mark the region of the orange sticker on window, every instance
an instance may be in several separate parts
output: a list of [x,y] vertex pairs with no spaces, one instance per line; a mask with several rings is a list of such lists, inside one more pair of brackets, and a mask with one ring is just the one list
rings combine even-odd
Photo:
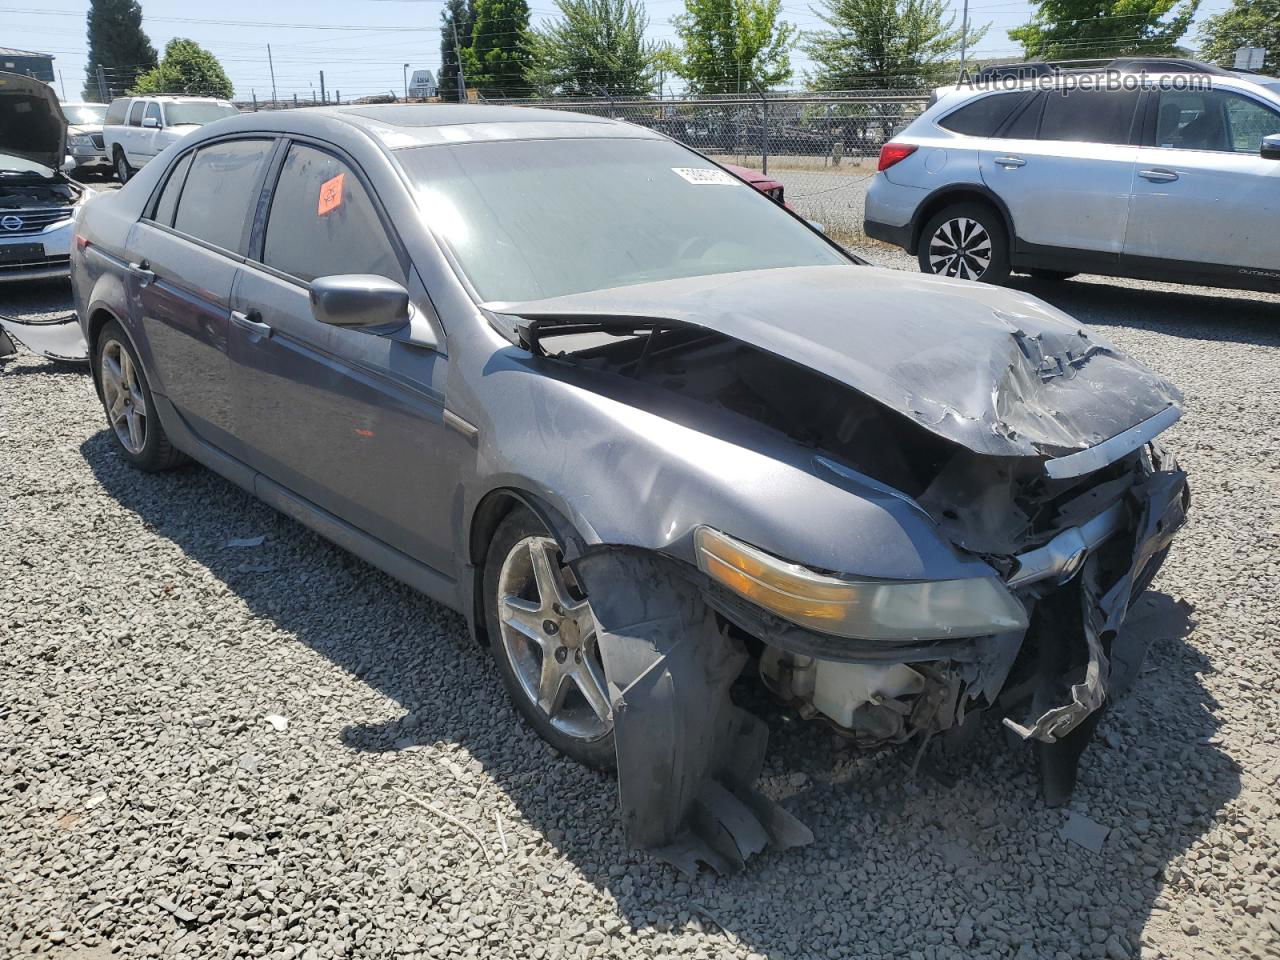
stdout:
[[322,217],[342,205],[344,173],[340,173],[325,182],[320,187],[317,213]]

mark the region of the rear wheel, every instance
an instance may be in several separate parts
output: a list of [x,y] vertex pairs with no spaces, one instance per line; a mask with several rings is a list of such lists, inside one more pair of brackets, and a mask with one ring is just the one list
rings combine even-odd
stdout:
[[926,224],[921,234],[918,255],[919,268],[925,273],[991,283],[1000,283],[1007,279],[1010,269],[1007,237],[1001,217],[994,209],[979,203],[969,202],[947,207],[935,214]]
[[155,412],[155,403],[146,376],[130,343],[118,323],[110,321],[102,330],[96,346],[95,365],[104,408],[115,445],[126,460],[143,471],[155,472],[171,468],[185,461],[185,456],[171,445]]
[[604,670],[596,639],[596,626],[587,597],[563,559],[558,545],[530,510],[518,507],[499,524],[489,548],[484,571],[484,598],[490,647],[504,683],[519,712],[542,738],[573,759],[600,770],[615,766],[612,713]]
[[114,165],[116,177],[121,184],[125,184],[132,176],[134,172],[121,148],[117,146],[114,152]]

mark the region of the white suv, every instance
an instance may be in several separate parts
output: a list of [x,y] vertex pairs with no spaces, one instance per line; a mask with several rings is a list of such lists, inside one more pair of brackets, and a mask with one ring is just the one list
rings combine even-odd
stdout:
[[135,171],[171,144],[203,125],[238,113],[236,107],[228,101],[209,98],[178,96],[121,97],[112,101],[108,109],[103,128],[105,148],[120,182],[125,184]]
[[989,74],[977,84],[939,90],[934,103],[884,148],[865,205],[865,233],[916,254],[923,272],[1000,283],[1014,270],[1054,280],[1081,272],[1280,292],[1280,80],[1184,61],[1114,62],[1096,70],[1059,70],[1052,65],[1039,76]]

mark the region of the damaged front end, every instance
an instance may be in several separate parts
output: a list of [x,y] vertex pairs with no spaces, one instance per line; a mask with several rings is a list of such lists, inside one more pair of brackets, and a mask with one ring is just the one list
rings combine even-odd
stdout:
[[[608,547],[587,551],[574,565],[592,600],[614,712],[621,800],[628,840],[692,871],[698,861],[731,870],[760,848],[807,842],[808,830],[752,788],[764,755],[764,727],[732,704],[728,688],[753,654],[763,683],[802,717],[821,721],[865,748],[913,742],[920,757],[931,742],[958,750],[991,710],[1013,735],[1035,745],[1046,802],[1062,804],[1075,786],[1077,761],[1107,702],[1130,685],[1146,650],[1121,630],[1127,611],[1155,575],[1188,508],[1187,479],[1154,438],[1179,418],[1177,389],[1048,307],[970,285],[916,286],[917,281],[877,281],[876,271],[801,270],[811,286],[788,286],[765,276],[699,279],[504,307],[520,344],[545,362],[585,373],[576,382],[694,430],[736,431],[733,442],[770,452],[779,515],[789,511],[785,465],[858,497],[892,498],[900,512],[926,520],[931,534],[912,533],[925,576],[911,579],[877,577],[877,543],[862,539],[856,551],[834,549],[862,532],[831,527],[810,530],[806,557],[769,542],[772,527],[744,534],[729,519],[692,525],[655,553]],[[836,303],[853,299],[869,310],[854,338],[838,329]],[[891,283],[928,295],[920,312],[902,317]],[[699,477],[715,476],[715,465],[698,463]],[[634,385],[615,392],[610,376]],[[781,454],[770,436],[792,444]]]

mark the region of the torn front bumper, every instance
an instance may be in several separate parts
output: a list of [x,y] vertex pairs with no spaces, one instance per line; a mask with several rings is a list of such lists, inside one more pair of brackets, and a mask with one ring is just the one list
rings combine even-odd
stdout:
[[88,349],[78,319],[74,314],[54,319],[26,320],[0,315],[0,359],[15,352],[14,348],[19,345],[34,353],[56,360],[70,362],[88,362]]

